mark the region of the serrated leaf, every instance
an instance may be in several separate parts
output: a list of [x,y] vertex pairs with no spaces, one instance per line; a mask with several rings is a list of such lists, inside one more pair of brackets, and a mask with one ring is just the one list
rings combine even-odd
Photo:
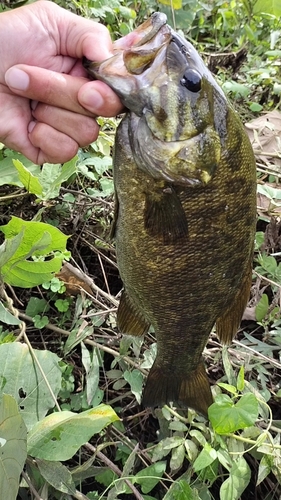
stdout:
[[113,422],[120,419],[111,407],[103,404],[99,406],[78,414],[68,411],[63,411],[49,415],[37,423],[31,430],[28,436],[28,452],[31,456],[47,460],[55,460],[64,461],[73,457],[77,450],[91,438],[94,434],[98,433],[108,425]]
[[233,464],[231,468],[229,478],[225,480],[220,489],[220,500],[239,500],[242,494],[248,485],[250,481],[251,476],[251,472],[249,467],[246,461],[243,457],[239,457]]
[[71,472],[64,465],[57,461],[49,461],[37,459],[36,462],[40,472],[44,479],[52,486],[57,490],[61,492],[66,493],[69,495],[75,495],[76,491],[75,485],[72,476]]
[[[38,367],[35,363],[26,345],[17,343],[0,344],[0,395],[4,393],[12,395],[19,405],[22,416],[28,429],[30,429],[36,422],[44,417],[49,409],[53,408],[55,404],[47,386]],[[59,359],[57,355],[45,350],[42,351],[34,350],[37,359],[48,380],[51,387],[56,396],[61,388],[61,371],[59,365]]]
[[234,404],[226,398],[216,398],[216,402],[209,407],[208,414],[211,423],[215,431],[219,434],[225,434],[232,433],[240,429],[253,426],[258,416],[258,402],[255,396],[251,393],[247,393],[240,398],[236,404]]
[[13,158],[13,163],[18,172],[19,177],[20,181],[28,192],[32,194],[39,195],[43,194],[42,193],[42,186],[38,178],[33,175],[23,164],[20,160],[14,160]]
[[18,491],[20,475],[27,457],[27,448],[26,444],[27,430],[21,415],[20,415],[16,401],[11,395],[3,394],[0,406],[0,486],[1,498],[8,500],[16,500]]

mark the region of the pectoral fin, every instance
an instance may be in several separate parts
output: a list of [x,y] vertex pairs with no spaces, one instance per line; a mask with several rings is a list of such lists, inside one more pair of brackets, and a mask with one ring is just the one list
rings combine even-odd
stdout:
[[146,199],[144,217],[145,228],[151,236],[161,238],[165,244],[170,244],[174,243],[181,238],[186,237],[188,233],[188,226],[186,216],[180,200],[178,196],[172,187],[168,186],[161,191],[155,194],[149,193],[146,194]]
[[164,367],[158,366],[157,358],[149,373],[145,388],[143,394],[143,405],[149,407],[162,406],[171,402],[177,404],[182,408],[192,408],[206,416],[208,412],[208,408],[213,402],[210,386],[203,362],[202,360],[192,372],[185,375],[181,373],[177,374],[176,372],[170,373],[165,373]]
[[128,296],[125,290],[124,290],[121,297],[117,313],[117,325],[121,333],[128,334],[126,335],[140,336],[144,335],[149,330],[150,324],[137,308],[134,305]]
[[230,344],[235,336],[239,327],[243,314],[250,296],[250,292],[252,281],[252,260],[251,260],[246,274],[242,285],[240,289],[237,293],[233,301],[224,313],[217,319],[216,324],[216,334],[222,344]]

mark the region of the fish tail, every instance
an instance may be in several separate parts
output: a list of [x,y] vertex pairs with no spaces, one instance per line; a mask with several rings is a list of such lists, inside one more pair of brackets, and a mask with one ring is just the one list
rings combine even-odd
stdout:
[[208,408],[213,402],[209,381],[205,369],[203,361],[200,362],[194,370],[186,375],[182,373],[167,373],[163,367],[159,365],[156,359],[154,364],[150,370],[143,394],[143,402],[144,406],[149,407],[162,406],[171,402],[177,404],[182,408],[192,408],[203,415],[207,416],[208,412]]

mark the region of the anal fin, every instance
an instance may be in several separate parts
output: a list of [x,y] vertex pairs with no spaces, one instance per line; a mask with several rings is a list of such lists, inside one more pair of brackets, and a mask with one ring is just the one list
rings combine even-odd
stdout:
[[151,236],[156,237],[163,240],[164,244],[170,244],[174,243],[180,239],[187,236],[188,232],[188,226],[186,216],[180,200],[172,186],[167,186],[160,191],[153,193],[146,193],[144,220],[145,228]]
[[149,407],[162,406],[171,402],[177,404],[182,408],[192,408],[207,417],[208,412],[208,408],[213,402],[209,381],[205,369],[203,361],[200,362],[194,370],[186,376],[183,373],[177,374],[175,370],[173,373],[166,373],[164,368],[158,363],[157,358],[149,373],[143,394],[143,402],[144,406]]
[[122,293],[117,313],[117,325],[120,332],[129,335],[136,336],[140,336],[144,335],[149,330],[150,324],[142,314],[133,303],[130,299],[125,290]]
[[251,260],[246,274],[240,289],[239,290],[230,305],[218,319],[217,317],[216,326],[216,334],[222,344],[230,344],[234,338],[236,334],[238,329],[245,309],[247,305],[249,299],[251,286],[252,282],[252,260]]

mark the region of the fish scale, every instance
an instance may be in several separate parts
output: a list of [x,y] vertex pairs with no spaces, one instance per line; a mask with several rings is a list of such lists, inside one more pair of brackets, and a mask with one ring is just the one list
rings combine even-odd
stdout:
[[[206,415],[212,400],[211,390],[202,358],[202,353],[215,322],[217,335],[223,344],[231,342],[236,332],[249,297],[256,216],[256,172],[254,155],[248,138],[238,117],[194,48],[167,25],[162,14],[156,13],[142,26],[137,29],[135,43],[131,48],[118,49],[113,57],[98,65],[94,63],[88,69],[92,75],[106,83],[117,92],[128,111],[117,129],[114,157],[114,177],[116,200],[114,229],[118,266],[124,287],[117,314],[117,324],[122,333],[139,336],[147,332],[152,324],[157,340],[157,356],[148,376],[143,395],[143,404],[152,407],[172,402],[182,407],[190,407]],[[145,60],[141,58],[140,46],[144,49]]]

